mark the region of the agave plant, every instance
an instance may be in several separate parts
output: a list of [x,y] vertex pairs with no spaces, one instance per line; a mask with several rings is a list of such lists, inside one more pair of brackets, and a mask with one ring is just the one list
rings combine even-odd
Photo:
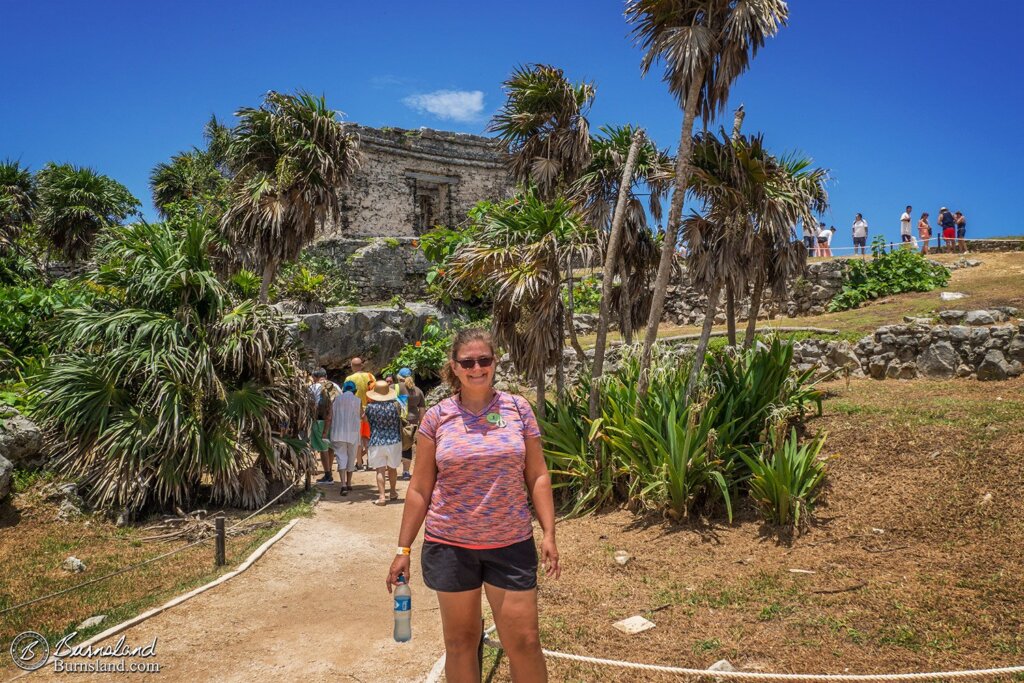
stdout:
[[749,482],[750,494],[770,522],[779,525],[791,525],[799,529],[816,501],[826,474],[825,462],[818,456],[824,444],[825,435],[820,435],[808,442],[800,444],[794,427],[789,436],[773,454],[766,456],[741,455],[751,472]]
[[100,294],[91,305],[63,311],[57,319],[57,344],[62,352],[52,357],[37,386],[41,401],[38,412],[59,456],[55,466],[83,483],[92,502],[99,507],[138,510],[151,502],[163,506],[190,504],[208,484],[215,500],[254,507],[265,500],[268,480],[290,481],[312,464],[292,437],[307,418],[308,404],[299,366],[299,351],[284,322],[271,309],[252,300],[233,302],[210,268],[209,253],[215,235],[211,219],[192,218],[183,223],[142,223],[116,228],[100,252],[99,265],[85,280]]

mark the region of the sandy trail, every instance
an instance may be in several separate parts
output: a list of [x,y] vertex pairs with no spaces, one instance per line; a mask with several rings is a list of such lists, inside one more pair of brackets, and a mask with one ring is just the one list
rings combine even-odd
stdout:
[[[420,582],[418,551],[413,562],[413,640],[402,644],[393,642],[391,602],[383,583],[394,551],[404,498],[405,482],[399,482],[400,500],[381,508],[370,504],[376,496],[372,473],[356,472],[353,491],[346,497],[339,496],[337,483],[321,487],[324,494],[312,518],[302,520],[245,573],[123,633],[129,646],[144,645],[157,638],[155,661],[161,663],[160,673],[128,677],[164,681],[348,681],[377,682],[422,681],[443,649],[436,595]],[[125,680],[125,674],[75,675],[74,680]],[[30,680],[56,680],[51,663]]]

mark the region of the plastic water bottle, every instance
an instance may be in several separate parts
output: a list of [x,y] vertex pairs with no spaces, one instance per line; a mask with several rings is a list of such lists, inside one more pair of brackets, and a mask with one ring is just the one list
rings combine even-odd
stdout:
[[411,640],[411,591],[404,576],[400,574],[398,578],[398,583],[394,591],[394,641],[399,642],[405,642]]

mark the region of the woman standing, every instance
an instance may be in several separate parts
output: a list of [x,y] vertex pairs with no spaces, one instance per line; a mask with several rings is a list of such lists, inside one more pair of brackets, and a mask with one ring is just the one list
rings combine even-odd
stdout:
[[408,488],[396,555],[387,578],[389,592],[401,573],[408,580],[410,573],[410,548],[425,518],[426,524],[421,560],[425,585],[437,591],[446,648],[445,672],[448,683],[479,682],[480,674],[476,653],[481,634],[481,588],[485,590],[514,681],[547,682],[546,666],[539,642],[536,580],[538,563],[527,490],[544,533],[540,551],[547,573],[557,578],[560,573],[550,479],[543,456],[539,428],[529,403],[521,397],[493,390],[495,351],[489,333],[480,329],[464,329],[456,335],[444,374],[456,393],[425,412],[417,440],[417,467]]
[[401,406],[397,399],[397,394],[384,379],[376,382],[371,390],[367,392],[368,403],[364,411],[364,415],[370,426],[370,434],[367,458],[369,466],[376,471],[376,480],[379,498],[373,503],[380,506],[386,505],[385,490],[385,475],[390,481],[390,500],[398,500],[396,487],[397,479],[397,469],[401,462]]
[[413,455],[413,446],[415,442],[415,434],[418,429],[425,411],[425,397],[422,391],[416,385],[412,370],[408,368],[402,368],[398,374],[406,390],[406,404],[407,410],[406,423],[403,427],[402,442],[402,471],[401,479],[408,481],[411,477],[410,472]]
[[925,255],[929,254],[929,242],[931,235],[931,227],[928,221],[929,213],[927,212],[923,212],[918,223],[919,236],[922,246],[921,253]]

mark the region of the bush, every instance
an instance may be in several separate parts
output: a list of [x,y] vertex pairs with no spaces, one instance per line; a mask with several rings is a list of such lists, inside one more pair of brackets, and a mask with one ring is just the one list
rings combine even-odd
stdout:
[[[550,404],[542,428],[545,451],[554,486],[571,514],[595,511],[608,504],[627,501],[637,508],[662,511],[671,518],[679,519],[720,508],[731,521],[733,499],[746,491],[752,472],[748,463],[813,404],[820,404],[822,394],[810,384],[811,373],[792,373],[792,343],[774,339],[749,351],[712,357],[705,366],[696,399],[691,402],[684,393],[691,363],[662,348],[652,363],[650,390],[642,400],[637,400],[639,361],[634,353],[627,353],[616,372],[602,377],[600,417],[592,423],[588,418],[589,379],[584,378],[557,403]],[[599,458],[593,455],[597,441],[601,445]]]
[[305,424],[309,407],[299,349],[283,318],[259,302],[233,300],[211,269],[209,250],[215,234],[212,220],[191,219],[185,223],[139,224],[115,228],[100,253],[100,266],[86,277],[98,293],[93,301],[61,311],[56,319],[58,352],[51,357],[36,386],[40,402],[35,414],[54,440],[57,470],[82,482],[94,506],[138,510],[151,503],[166,507],[191,504],[204,487],[212,487],[212,500],[254,508],[266,501],[268,481],[292,482],[312,464],[293,434]]
[[[595,314],[599,312],[602,289],[602,281],[595,276],[588,276],[573,283],[573,313],[586,313]],[[562,296],[563,304],[568,308],[568,285],[563,286]]]
[[944,266],[931,262],[915,250],[897,247],[887,253],[884,238],[876,237],[871,246],[873,258],[869,260],[851,259],[842,291],[833,298],[827,310],[834,312],[855,308],[867,300],[905,292],[925,292],[947,285],[951,273]]
[[776,452],[765,457],[741,455],[751,471],[749,482],[750,495],[758,504],[767,520],[777,525],[790,525],[799,528],[816,501],[820,486],[825,478],[825,463],[818,457],[824,442],[824,434],[800,445],[794,428]]
[[[477,234],[476,221],[471,220],[471,226],[461,229],[454,229],[443,226],[437,226],[420,237],[419,246],[424,255],[432,264],[426,276],[429,294],[439,303],[445,306],[452,306],[456,299],[470,303],[479,303],[485,299],[485,292],[475,287],[466,287],[458,297],[452,297],[446,286],[446,276],[452,257],[461,246],[472,241]],[[482,215],[481,204],[470,211],[470,217]],[[482,205],[489,206],[485,201]]]
[[280,268],[271,291],[271,300],[293,299],[309,304],[313,303],[325,306],[333,306],[352,303],[354,299],[353,291],[348,279],[342,270],[328,257],[303,252],[296,262],[285,264]]
[[451,335],[444,332],[436,323],[430,322],[425,326],[421,339],[413,343],[405,345],[391,363],[382,370],[381,375],[393,374],[403,367],[411,368],[419,377],[437,377],[447,360],[447,356],[451,341]]

